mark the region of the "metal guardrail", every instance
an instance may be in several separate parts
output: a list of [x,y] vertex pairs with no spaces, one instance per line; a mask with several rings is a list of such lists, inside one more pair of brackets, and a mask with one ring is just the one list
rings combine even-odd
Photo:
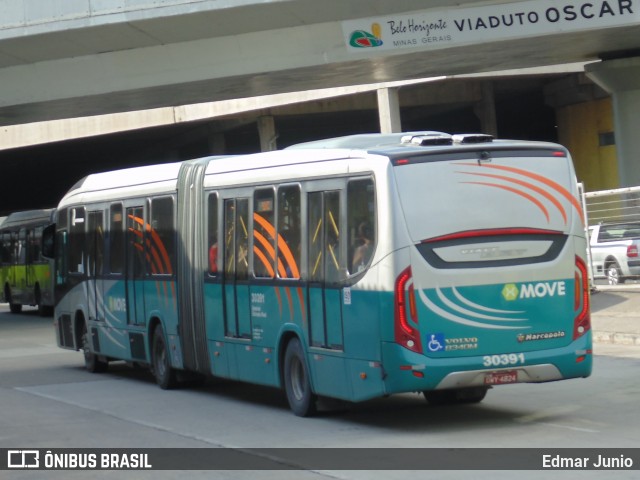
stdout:
[[584,192],[584,185],[579,183],[578,187],[586,220],[585,231],[588,246],[587,250],[587,254],[591,287],[595,288],[592,260],[589,238],[588,226],[604,223],[640,222],[640,186],[590,192]]
[[635,221],[640,222],[640,186],[638,187],[631,187],[609,190],[591,192],[587,192],[583,194],[586,207],[586,217],[590,225],[612,222],[624,222]]

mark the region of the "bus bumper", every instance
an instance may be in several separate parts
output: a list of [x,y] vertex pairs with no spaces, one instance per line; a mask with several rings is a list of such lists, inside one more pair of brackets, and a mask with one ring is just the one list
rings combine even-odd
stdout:
[[497,365],[485,366],[494,359],[500,361],[501,355],[485,355],[445,358],[431,358],[408,350],[395,343],[383,343],[383,365],[386,373],[385,388],[387,394],[406,392],[485,386],[493,386],[516,383],[537,383],[555,381],[573,378],[587,377],[591,374],[593,357],[590,331],[584,336],[561,348],[524,352],[524,361],[510,365]]

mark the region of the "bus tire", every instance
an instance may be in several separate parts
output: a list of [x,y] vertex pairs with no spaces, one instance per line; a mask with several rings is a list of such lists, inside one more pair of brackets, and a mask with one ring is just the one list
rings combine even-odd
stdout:
[[175,388],[177,385],[177,379],[175,370],[171,366],[169,354],[164,337],[162,328],[159,326],[154,330],[152,346],[152,370],[157,383],[161,388],[166,390]]
[[5,299],[8,304],[9,302],[10,312],[15,314],[20,313],[21,313],[22,309],[22,304],[19,304],[13,303],[10,288],[9,290],[8,285],[5,289]]
[[303,417],[310,416],[316,413],[316,402],[317,398],[311,388],[309,372],[304,356],[302,347],[298,338],[293,338],[287,345],[284,360],[284,384],[289,406],[295,415]]
[[81,348],[83,352],[85,365],[86,370],[92,373],[102,373],[107,371],[108,367],[108,362],[101,360],[95,353],[91,352],[90,348],[88,331],[85,323],[82,324],[81,341]]
[[42,303],[42,299],[39,285],[36,285],[34,293],[34,300],[37,307],[38,314],[41,316],[47,316],[47,311],[46,307]]

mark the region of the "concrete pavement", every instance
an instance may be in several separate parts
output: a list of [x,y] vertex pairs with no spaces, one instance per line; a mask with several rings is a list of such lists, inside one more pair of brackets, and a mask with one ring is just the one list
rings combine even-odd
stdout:
[[640,284],[634,283],[614,286],[604,285],[596,285],[591,297],[592,315],[592,326],[594,343],[603,344],[633,345],[640,346]]

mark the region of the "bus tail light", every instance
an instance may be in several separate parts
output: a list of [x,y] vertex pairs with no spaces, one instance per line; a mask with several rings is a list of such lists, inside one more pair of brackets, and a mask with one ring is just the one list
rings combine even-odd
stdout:
[[412,277],[411,267],[407,267],[397,278],[395,282],[394,300],[395,316],[395,322],[394,329],[396,342],[406,348],[417,353],[422,353],[422,346],[419,331],[412,324],[417,325],[417,312],[413,282],[411,281]]
[[589,331],[591,327],[590,316],[590,297],[588,273],[586,264],[581,257],[576,256],[575,288],[574,301],[574,310],[576,314],[574,321],[573,338],[575,340]]

